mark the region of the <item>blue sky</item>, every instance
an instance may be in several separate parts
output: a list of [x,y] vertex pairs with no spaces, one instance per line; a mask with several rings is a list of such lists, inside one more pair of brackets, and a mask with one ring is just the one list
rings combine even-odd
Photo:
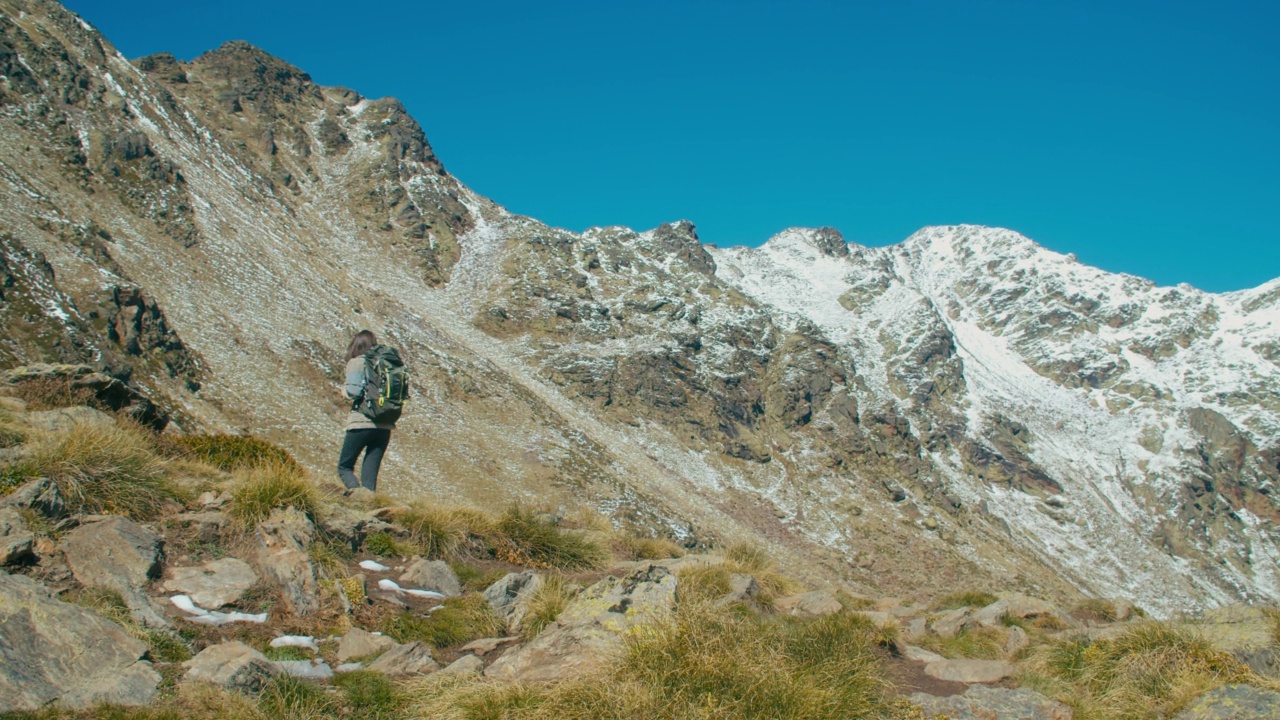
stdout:
[[166,50],[186,60],[231,39],[245,39],[309,72],[317,82],[403,100],[452,174],[512,210],[573,230],[614,223],[645,229],[667,220],[691,219],[706,243],[755,245],[788,226],[835,226],[851,241],[872,245],[899,242],[922,225],[974,223],[1008,227],[1091,265],[1220,292],[1256,286],[1280,273],[1280,3],[1248,0],[1127,2],[885,0],[881,2],[669,0],[398,2],[69,0],[66,4],[104,32],[128,57]]

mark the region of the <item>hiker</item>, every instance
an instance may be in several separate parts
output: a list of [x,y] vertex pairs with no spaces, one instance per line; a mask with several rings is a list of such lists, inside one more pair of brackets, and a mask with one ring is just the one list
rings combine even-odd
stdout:
[[[408,378],[398,354],[394,349],[378,344],[375,335],[370,330],[361,330],[351,341],[346,356],[344,392],[353,403],[345,426],[345,435],[338,464],[338,474],[348,494],[359,487],[376,492],[378,471],[404,400],[408,398]],[[354,474],[355,462],[362,450],[364,454],[359,481]]]

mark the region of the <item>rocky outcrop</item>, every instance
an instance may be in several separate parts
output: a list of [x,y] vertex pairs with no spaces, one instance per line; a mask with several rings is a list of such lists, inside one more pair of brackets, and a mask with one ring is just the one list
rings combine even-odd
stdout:
[[254,534],[254,561],[260,573],[281,588],[290,609],[297,615],[305,616],[319,609],[319,587],[316,569],[308,555],[307,548],[314,536],[314,527],[305,514],[291,507],[286,509],[273,511],[269,518],[257,527]]
[[78,526],[62,540],[61,548],[77,581],[87,587],[105,587],[119,592],[137,621],[152,627],[168,627],[169,623],[153,606],[144,590],[147,582],[160,576],[163,559],[163,540],[156,534],[128,518],[113,516]]
[[621,578],[609,577],[589,587],[568,605],[556,621],[546,628],[529,644],[505,654],[486,670],[485,677],[526,682],[558,680],[578,674],[609,659],[621,646],[626,631],[662,618],[675,607],[677,578],[662,566],[650,565],[636,570]]
[[186,594],[200,607],[211,610],[215,610],[239,600],[258,580],[258,576],[249,564],[236,558],[221,558],[196,567],[172,567],[168,572],[169,576],[162,585],[163,591]]
[[519,573],[510,573],[492,584],[484,593],[486,601],[497,616],[505,622],[508,631],[515,633],[521,630],[530,599],[545,581],[541,574],[531,571],[526,571]]
[[145,705],[155,696],[160,677],[143,658],[148,648],[117,625],[86,609],[57,600],[41,585],[29,579],[0,572],[0,713],[37,710],[52,702],[75,708],[86,708],[102,703],[125,705]]
[[915,693],[909,696],[910,701],[930,715],[944,716],[953,720],[986,720],[990,719],[1011,720],[1072,720],[1073,714],[1069,707],[1032,690],[1024,688],[1012,689],[976,685],[971,687],[961,695],[938,697],[924,693]]

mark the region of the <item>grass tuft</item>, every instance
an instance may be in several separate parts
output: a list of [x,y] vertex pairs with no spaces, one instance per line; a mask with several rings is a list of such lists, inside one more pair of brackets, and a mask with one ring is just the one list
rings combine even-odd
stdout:
[[242,471],[231,491],[230,514],[244,526],[253,527],[267,518],[273,510],[292,506],[310,515],[314,513],[319,503],[319,492],[298,467],[285,463],[267,462]]
[[326,720],[336,716],[340,708],[336,698],[328,693],[322,685],[287,676],[279,676],[271,681],[263,690],[259,697],[258,704],[261,712],[271,718],[286,718],[290,720]]
[[1071,615],[1077,619],[1083,621],[1106,622],[1115,622],[1118,616],[1118,612],[1114,603],[1105,599],[1091,598],[1081,602],[1072,609]]
[[800,588],[794,581],[778,572],[775,562],[763,548],[747,543],[735,543],[727,548],[725,552],[726,561],[725,568],[730,573],[747,574],[754,577],[760,589],[760,601],[770,603],[776,598],[797,592]]
[[600,567],[607,562],[608,556],[604,549],[594,541],[582,535],[562,530],[549,521],[540,518],[532,511],[516,505],[505,512],[497,522],[490,540],[497,558],[507,562],[528,567],[568,570],[582,570]]
[[522,633],[526,639],[533,639],[555,620],[575,597],[562,575],[553,575],[544,576],[544,583],[530,596],[522,627]]
[[28,411],[43,411],[69,407],[87,406],[108,412],[113,409],[98,399],[93,389],[83,386],[75,386],[71,378],[65,377],[34,377],[22,379],[12,386],[12,394],[24,402]]
[[935,635],[929,635],[917,640],[921,646],[948,658],[1000,659],[1005,657],[1004,647],[1006,638],[1005,633],[998,629],[985,627],[966,627],[951,637],[943,637]]
[[494,525],[493,519],[481,511],[464,508],[439,507],[420,500],[413,503],[396,517],[396,522],[407,531],[410,537],[423,553],[431,557],[451,556],[473,536],[484,536],[492,533]]
[[495,615],[481,594],[469,594],[445,600],[442,608],[424,616],[406,612],[391,616],[382,624],[380,631],[401,643],[420,641],[437,648],[451,647],[482,638],[497,636],[503,629],[503,622]]
[[378,532],[369,535],[365,538],[364,547],[367,552],[382,557],[406,557],[420,553],[421,549],[411,542],[398,539],[387,532]]
[[283,465],[301,473],[301,467],[288,451],[260,438],[225,434],[186,435],[169,438],[169,442],[185,457],[211,465],[227,472],[250,468],[260,465]]
[[612,549],[617,556],[627,560],[653,560],[683,557],[684,549],[672,540],[665,538],[642,538],[629,535],[616,535],[612,543]]
[[712,602],[724,596],[731,591],[731,573],[723,564],[698,564],[682,567],[677,570],[677,591],[680,602]]
[[35,443],[34,453],[26,462],[31,473],[50,477],[56,481],[73,514],[102,513],[122,514],[137,519],[155,518],[169,501],[184,499],[185,493],[169,480],[164,462],[155,453],[152,434],[147,430],[127,424],[103,425],[91,423],[76,423],[63,433],[48,436]]
[[1214,649],[1208,641],[1192,631],[1153,621],[1144,621],[1112,639],[1089,640],[1087,636],[1068,638],[1034,651],[1024,664],[1023,681],[1035,689],[1054,696],[1071,706],[1079,718],[1106,720],[1141,718],[1173,717],[1193,698],[1224,684],[1244,683],[1273,688],[1275,683],[1260,677],[1234,656]]
[[368,671],[356,671],[336,675],[332,683],[342,691],[347,706],[350,710],[350,714],[345,716],[359,720],[390,720],[401,716],[401,711],[407,699],[395,682],[381,673]]
[[934,611],[941,611],[969,607],[982,608],[995,602],[999,599],[989,592],[969,590],[950,594],[937,599],[931,604],[930,609]]

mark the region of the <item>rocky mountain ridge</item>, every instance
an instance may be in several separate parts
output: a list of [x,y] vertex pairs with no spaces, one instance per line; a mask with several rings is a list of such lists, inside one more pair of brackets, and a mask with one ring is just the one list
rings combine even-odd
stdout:
[[1278,597],[1276,506],[1280,285],[1217,296],[1090,269],[1008,231],[974,227],[928,228],[893,248],[859,248],[831,229],[786,231],[757,249],[707,247],[687,221],[643,232],[614,227],[571,233],[508,212],[451,177],[399,102],[316,85],[304,72],[243,43],[232,43],[186,63],[164,54],[129,62],[81,19],[46,0],[0,0],[0,149],[2,313],[11,332],[0,344],[0,362],[10,366],[42,361],[94,362],[168,407],[178,429],[248,429],[284,445],[312,468],[327,468],[343,409],[335,388],[346,338],[364,326],[402,347],[421,391],[389,454],[386,477],[393,493],[490,503],[512,498],[591,504],[617,521],[697,544],[739,537],[766,543],[798,572],[893,592],[924,592],[965,579],[1062,597],[1084,594],[1132,598],[1154,613]]

